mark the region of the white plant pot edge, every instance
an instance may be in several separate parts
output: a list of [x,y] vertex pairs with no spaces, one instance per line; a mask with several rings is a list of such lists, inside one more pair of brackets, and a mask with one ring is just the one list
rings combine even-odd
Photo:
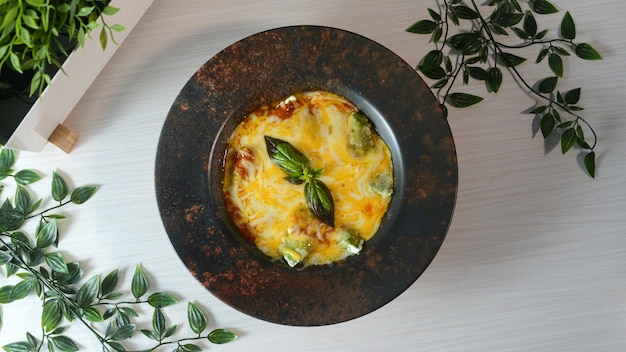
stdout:
[[[57,126],[62,123],[78,103],[81,98],[119,47],[110,41],[105,51],[102,50],[98,37],[101,29],[96,29],[92,34],[92,39],[86,38],[84,47],[73,51],[63,65],[64,72],[59,71],[52,79],[51,84],[47,87],[4,146],[17,150],[38,152],[42,151]],[[115,33],[115,41],[121,45],[124,40],[150,6],[154,0],[112,0],[109,5],[120,8],[119,12],[112,16],[107,16],[107,23],[114,24],[120,24],[126,27],[124,31]]]

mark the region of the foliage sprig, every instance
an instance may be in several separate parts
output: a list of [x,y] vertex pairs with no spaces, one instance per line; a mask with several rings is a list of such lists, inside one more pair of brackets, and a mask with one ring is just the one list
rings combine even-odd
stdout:
[[[84,279],[84,271],[79,262],[66,260],[65,256],[58,250],[59,234],[57,222],[67,216],[53,211],[65,206],[82,204],[90,199],[98,189],[94,186],[81,186],[71,189],[63,176],[59,172],[53,171],[51,185],[51,205],[42,210],[43,198],[34,199],[27,186],[40,180],[41,176],[31,169],[13,170],[17,155],[13,150],[0,147],[0,180],[12,179],[16,182],[14,196],[5,198],[0,207],[0,264],[6,281],[0,285],[0,304],[9,304],[35,294],[41,302],[41,327],[38,334],[26,332],[25,339],[2,346],[3,350],[10,352],[38,352],[42,350],[68,352],[78,351],[81,345],[65,334],[73,323],[78,322],[91,332],[101,345],[103,351],[127,351],[126,342],[140,333],[149,340],[147,351],[155,351],[161,348],[170,347],[177,352],[202,351],[198,341],[205,340],[215,344],[222,344],[233,340],[238,336],[227,329],[215,329],[207,331],[208,322],[206,313],[194,302],[187,302],[187,323],[193,334],[188,337],[176,339],[171,337],[178,331],[179,324],[170,324],[164,310],[178,301],[173,295],[163,292],[149,293],[150,282],[140,263],[135,268],[130,286],[130,294],[119,291],[119,270],[115,269],[102,278],[99,274]],[[142,321],[139,307],[150,307],[153,313],[148,323]],[[34,236],[26,233],[25,226],[32,221],[37,221]],[[7,284],[12,276],[17,283]],[[4,187],[4,183],[0,183],[0,192]]]
[[[114,33],[125,30],[124,26],[117,24],[108,24],[105,17],[118,13],[119,8],[108,5],[110,0],[85,0],[65,1],[43,0],[2,0],[0,4],[0,70],[6,65],[10,69],[21,74],[28,70],[34,71],[30,84],[29,95],[41,94],[44,89],[51,81],[51,73],[61,69],[64,60],[74,48],[84,46],[86,36],[90,38],[92,31],[101,28],[98,38],[103,51],[111,39],[115,44]],[[10,91],[13,87],[7,87],[7,82],[0,82],[4,85],[0,89]]]
[[[419,34],[428,34],[435,47],[422,58],[416,68],[427,77],[436,81],[431,87],[436,90],[444,115],[448,114],[448,106],[463,108],[482,102],[483,97],[454,90],[460,79],[463,85],[467,85],[470,79],[484,82],[488,92],[498,93],[503,81],[503,70],[507,70],[538,102],[529,109],[530,114],[536,115],[540,122],[540,129],[544,138],[560,132],[560,145],[563,155],[577,145],[585,153],[584,168],[590,176],[595,177],[595,149],[598,138],[593,128],[581,115],[582,108],[579,103],[582,88],[563,90],[559,88],[559,81],[564,75],[564,58],[573,55],[585,60],[599,60],[603,58],[589,43],[576,41],[577,33],[574,21],[569,11],[563,15],[557,36],[548,38],[549,29],[540,29],[535,16],[558,13],[557,7],[547,0],[521,1],[515,0],[490,0],[487,5],[492,11],[485,16],[474,0],[437,0],[438,10],[428,8],[429,18],[420,20],[408,27],[407,32]],[[533,83],[527,81],[518,70],[518,66],[526,62],[527,58],[517,55],[518,51],[531,46],[539,48],[535,64],[546,62],[551,75]]]

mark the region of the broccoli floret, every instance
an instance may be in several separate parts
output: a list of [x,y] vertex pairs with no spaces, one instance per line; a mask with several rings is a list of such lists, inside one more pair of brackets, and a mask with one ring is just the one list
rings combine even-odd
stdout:
[[393,194],[393,176],[390,172],[386,171],[377,175],[371,180],[370,184],[373,190],[377,193],[386,198]]
[[362,156],[368,153],[375,145],[374,133],[366,117],[358,112],[353,112],[348,116],[349,138],[348,145],[351,152],[358,157]]

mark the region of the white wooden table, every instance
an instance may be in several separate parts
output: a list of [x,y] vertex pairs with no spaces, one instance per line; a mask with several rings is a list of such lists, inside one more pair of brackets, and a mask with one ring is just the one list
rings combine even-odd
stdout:
[[[172,323],[186,324],[186,301],[195,302],[210,311],[210,328],[229,328],[241,336],[232,344],[209,347],[214,351],[522,351],[626,351],[626,121],[624,117],[626,40],[626,6],[619,0],[553,0],[555,4],[569,10],[577,24],[579,40],[592,43],[604,56],[604,61],[590,62],[572,58],[566,62],[564,86],[583,88],[581,104],[586,108],[584,114],[599,135],[597,179],[590,179],[579,167],[575,150],[562,157],[558,147],[548,151],[531,115],[524,113],[533,103],[507,75],[499,94],[486,94],[481,84],[471,84],[466,91],[484,94],[485,102],[468,109],[451,109],[449,120],[457,148],[459,171],[459,191],[455,213],[445,242],[430,267],[406,292],[379,310],[352,321],[325,327],[291,327],[268,323],[243,314],[214,298],[189,272],[174,251],[160,220],[154,190],[154,162],[159,133],[169,108],[182,86],[206,60],[233,42],[260,31],[286,25],[307,24],[326,25],[354,31],[383,44],[414,66],[432,47],[425,36],[412,35],[403,30],[426,15],[426,8],[436,6],[432,0],[355,1],[349,0],[290,1],[156,0],[64,123],[81,136],[70,155],[49,144],[41,153],[22,152],[17,166],[33,168],[48,176],[33,189],[46,193],[53,168],[69,176],[72,185],[92,184],[101,187],[95,197],[84,205],[66,210],[72,219],[61,223],[60,249],[69,258],[83,262],[87,277],[119,268],[127,288],[135,265],[140,262],[149,274],[153,289],[174,293],[182,302],[165,310]],[[38,300],[31,296],[21,302],[3,306],[4,321],[0,336],[0,346],[24,338],[24,332],[40,333]],[[101,350],[98,343],[86,329],[75,323],[69,333],[87,351]],[[532,82],[549,74],[547,67],[527,63],[522,68]],[[558,24],[563,11],[553,20],[538,19],[540,23]]]

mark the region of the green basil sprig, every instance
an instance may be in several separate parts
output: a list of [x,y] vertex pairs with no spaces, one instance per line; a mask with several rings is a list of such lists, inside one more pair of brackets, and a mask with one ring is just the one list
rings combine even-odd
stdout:
[[305,184],[304,185],[306,203],[309,208],[318,219],[329,226],[334,227],[334,202],[329,189],[318,177],[321,175],[322,169],[315,169],[311,168],[309,159],[301,152],[289,143],[281,139],[265,136],[266,148],[269,156],[273,163],[280,167],[287,175],[285,179],[289,182],[295,185]]

